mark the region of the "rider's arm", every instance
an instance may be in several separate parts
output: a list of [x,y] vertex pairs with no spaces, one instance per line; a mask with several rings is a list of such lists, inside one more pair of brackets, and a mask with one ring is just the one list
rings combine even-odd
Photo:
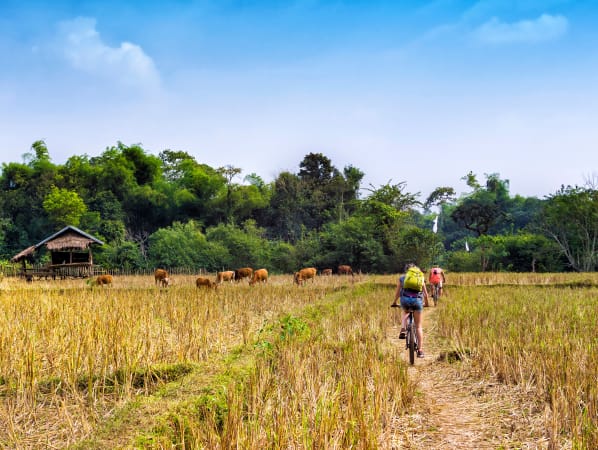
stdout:
[[398,300],[399,300],[402,288],[402,284],[400,279],[399,278],[396,289],[393,302],[392,305],[397,305]]
[[422,287],[423,295],[424,295],[424,299],[427,303],[428,298],[428,294],[426,284],[425,282]]

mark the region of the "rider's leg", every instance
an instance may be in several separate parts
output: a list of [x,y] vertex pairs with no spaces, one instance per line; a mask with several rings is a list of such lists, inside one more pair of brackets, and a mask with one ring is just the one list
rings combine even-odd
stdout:
[[423,318],[422,311],[414,311],[414,321],[415,323],[418,340],[418,347],[420,351],[423,351]]

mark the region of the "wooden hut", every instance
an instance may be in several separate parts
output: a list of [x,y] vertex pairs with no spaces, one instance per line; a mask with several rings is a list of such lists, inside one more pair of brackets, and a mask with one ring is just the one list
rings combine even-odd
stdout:
[[[92,245],[103,245],[103,242],[73,226],[66,227],[35,245],[29,247],[11,258],[12,262],[22,262],[21,275],[29,280],[35,277],[57,278],[93,276],[93,264]],[[50,261],[44,266],[37,268],[26,268],[26,261],[32,261],[35,252],[45,247],[50,253]]]

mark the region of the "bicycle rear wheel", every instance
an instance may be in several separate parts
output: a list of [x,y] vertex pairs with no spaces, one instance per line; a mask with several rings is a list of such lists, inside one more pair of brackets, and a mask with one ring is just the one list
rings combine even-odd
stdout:
[[434,306],[438,306],[437,305],[439,294],[439,285],[437,284],[436,283],[433,287],[433,294]]
[[408,340],[409,361],[411,365],[413,365],[415,361],[415,354],[417,349],[416,340],[416,336],[415,327],[413,323],[412,323],[408,325],[408,328],[407,330],[409,342]]

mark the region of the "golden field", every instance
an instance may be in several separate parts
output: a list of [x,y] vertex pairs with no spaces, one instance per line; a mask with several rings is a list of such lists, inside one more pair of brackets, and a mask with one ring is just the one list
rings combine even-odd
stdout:
[[[273,275],[267,285],[225,284],[216,289],[196,289],[193,276],[173,276],[173,285],[163,290],[154,285],[153,277],[115,277],[112,287],[91,287],[82,280],[25,282],[7,277],[0,284],[0,448],[385,448],[393,419],[409,408],[417,392],[402,357],[403,350],[393,345],[391,303],[396,276],[321,277],[300,287],[293,284],[291,275]],[[598,357],[596,353],[598,277],[594,274],[448,274],[447,295],[437,308],[439,332],[446,338],[446,347],[461,355],[460,369],[479,377],[494,376],[502,383],[523,385],[534,395],[536,407],[547,408],[545,430],[555,442],[567,442],[582,449],[598,445],[597,416]]]

